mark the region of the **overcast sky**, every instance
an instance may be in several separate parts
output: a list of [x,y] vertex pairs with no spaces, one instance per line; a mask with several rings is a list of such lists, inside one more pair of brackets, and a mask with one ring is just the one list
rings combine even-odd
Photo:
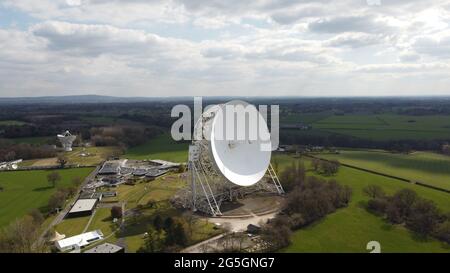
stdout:
[[450,0],[308,0],[266,0],[256,1],[232,0],[0,0],[0,97],[90,94],[121,96],[155,96],[210,95],[275,96],[282,95],[315,96],[436,95],[450,95]]

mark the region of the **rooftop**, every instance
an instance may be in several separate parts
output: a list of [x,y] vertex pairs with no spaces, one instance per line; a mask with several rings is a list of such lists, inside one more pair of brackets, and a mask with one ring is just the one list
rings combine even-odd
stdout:
[[73,206],[69,212],[69,214],[72,213],[80,212],[84,211],[88,211],[92,210],[95,206],[97,201],[97,199],[80,199],[76,201],[76,202]]
[[85,253],[116,253],[122,250],[123,248],[117,245],[108,243],[103,243],[105,244],[101,244],[84,252]]
[[74,246],[82,247],[88,245],[93,242],[103,238],[103,234],[100,230],[97,230],[85,233],[84,233],[74,236],[57,241],[56,244],[58,248],[63,249]]

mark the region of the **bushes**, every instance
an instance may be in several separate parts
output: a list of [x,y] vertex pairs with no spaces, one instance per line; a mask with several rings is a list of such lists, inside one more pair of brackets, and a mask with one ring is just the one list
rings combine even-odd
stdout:
[[432,201],[421,198],[412,190],[408,189],[403,189],[398,191],[392,196],[381,195],[379,190],[374,191],[376,186],[369,186],[364,189],[364,192],[372,193],[377,192],[377,194],[370,194],[373,198],[368,201],[367,205],[367,209],[371,212],[384,217],[392,224],[405,224],[406,227],[420,235],[425,236],[433,236],[443,241],[448,242],[450,241],[450,230],[449,215],[445,215],[441,213],[434,202]]
[[331,160],[331,161],[314,158],[312,161],[312,167],[315,172],[320,173],[324,175],[329,176],[336,174],[339,170],[340,164],[337,160]]
[[[297,228],[302,227],[297,224],[301,222],[304,225],[309,224],[323,217],[339,208],[347,206],[351,197],[351,189],[347,186],[340,186],[335,180],[327,181],[326,180],[314,177],[308,177],[304,183],[296,188],[287,195],[285,206],[283,212],[290,216],[296,215]],[[302,221],[299,220],[301,216]]]

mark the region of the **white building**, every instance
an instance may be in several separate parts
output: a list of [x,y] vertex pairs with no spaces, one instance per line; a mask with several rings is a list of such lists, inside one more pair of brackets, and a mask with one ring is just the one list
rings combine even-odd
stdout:
[[80,249],[90,244],[99,240],[103,239],[104,236],[101,230],[96,230],[94,231],[93,231],[81,234],[71,237],[60,240],[55,242],[55,246],[61,251],[76,250]]

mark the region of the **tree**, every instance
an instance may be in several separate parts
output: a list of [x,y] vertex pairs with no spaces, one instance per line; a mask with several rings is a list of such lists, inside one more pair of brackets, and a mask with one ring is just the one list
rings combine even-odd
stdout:
[[122,218],[123,214],[122,207],[118,206],[113,206],[111,209],[111,216],[114,220],[115,217],[117,219]]
[[178,168],[178,173],[184,173],[186,170],[186,165],[181,163]]
[[[411,213],[412,208],[414,203],[418,200],[418,197],[416,192],[410,189],[402,189],[397,192],[392,196],[388,210],[392,210],[391,211],[396,213],[398,217],[397,221],[401,221],[397,223],[401,223],[403,222],[408,218]],[[395,208],[390,208],[390,207],[394,206]]]
[[60,166],[60,168],[64,168],[67,163],[68,163],[68,159],[65,155],[62,154],[58,155],[57,160],[57,161]]
[[388,205],[386,199],[382,198],[374,198],[376,199],[371,199],[368,201],[367,208],[370,212],[375,213],[373,214],[383,215],[387,212],[386,211]]
[[162,218],[159,214],[155,216],[153,220],[153,226],[156,228],[154,229],[161,230],[163,227],[163,222]]
[[41,225],[44,221],[45,219],[42,213],[37,209],[33,209],[29,214],[32,218],[34,222],[38,225]]
[[51,212],[54,212],[55,210],[63,207],[66,199],[67,199],[67,193],[64,191],[59,190],[53,194],[49,199],[48,203],[48,207]]
[[385,193],[383,189],[378,185],[369,185],[363,189],[364,194],[371,198],[383,198],[385,195]]
[[321,162],[321,160],[316,158],[313,158],[312,162],[311,162],[313,170],[316,172],[318,172],[320,168]]
[[47,180],[52,187],[55,188],[57,184],[61,179],[61,177],[59,173],[57,172],[51,172],[51,173],[47,175]]
[[164,221],[163,227],[166,232],[167,232],[172,229],[173,225],[174,225],[174,221],[172,217],[167,217]]
[[437,227],[435,231],[435,235],[438,239],[448,243],[450,244],[450,219],[448,219],[442,223],[440,223]]
[[0,253],[41,253],[46,251],[45,245],[38,240],[40,227],[33,219],[30,215],[26,215],[26,216],[13,222],[8,226],[0,230]]
[[421,235],[426,236],[432,233],[435,229],[437,227],[440,216],[440,213],[438,209],[435,204],[431,201],[423,199],[419,199],[414,203],[409,216],[406,221],[407,227]]
[[172,237],[171,238],[168,242],[173,241],[173,243],[171,244],[169,242],[169,246],[170,245],[176,244],[174,245],[186,246],[188,241],[188,238],[184,227],[182,223],[179,222],[175,224],[173,229],[172,230],[171,234],[167,234],[170,235],[166,238]]
[[147,232],[147,236],[145,240],[144,246],[140,248],[137,252],[144,253],[153,253],[162,252],[164,248],[164,231],[155,229],[154,228],[150,228]]

